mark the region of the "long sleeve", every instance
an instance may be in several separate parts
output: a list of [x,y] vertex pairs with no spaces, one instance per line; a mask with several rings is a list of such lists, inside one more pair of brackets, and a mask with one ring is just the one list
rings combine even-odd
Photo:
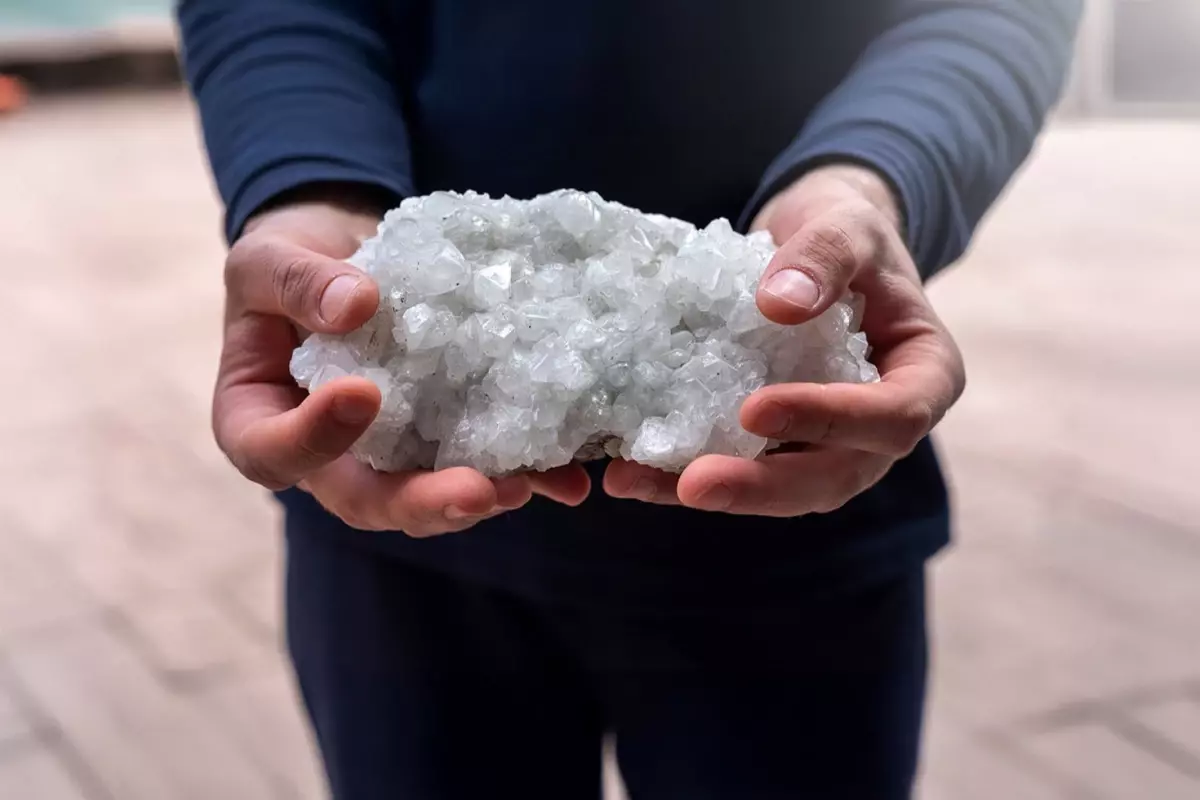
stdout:
[[328,181],[362,183],[398,197],[412,192],[409,142],[396,85],[398,66],[381,32],[384,28],[380,4],[371,0],[181,0],[178,11],[186,75],[199,106],[205,140],[217,186],[226,207],[226,236],[232,241],[250,215],[265,202],[283,192],[305,184]]
[[745,224],[771,196],[815,164],[846,159],[874,167],[895,186],[905,211],[908,243],[926,277],[962,255],[978,222],[1031,151],[1035,139],[1064,85],[1083,0],[895,0],[889,26],[872,44],[841,85],[817,108],[793,143],[772,163],[742,219]]

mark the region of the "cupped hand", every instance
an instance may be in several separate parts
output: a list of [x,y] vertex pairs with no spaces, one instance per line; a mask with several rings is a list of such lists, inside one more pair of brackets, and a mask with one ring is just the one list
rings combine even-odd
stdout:
[[297,329],[334,334],[352,332],[372,317],[380,301],[377,285],[366,275],[344,261],[376,230],[380,213],[342,201],[311,200],[274,208],[252,219],[228,256],[225,273],[226,299],[224,339],[213,403],[213,428],[219,446],[246,477],[272,490],[298,485],[352,527],[370,530],[398,530],[417,537],[462,530],[485,518],[525,505],[534,492],[574,506],[589,494],[588,475],[577,465],[539,474],[490,479],[469,468],[384,474],[357,461],[347,452],[375,418],[382,401],[377,387],[365,378],[348,377],[330,382],[309,395],[296,385],[289,372],[290,357],[299,340]]
[[889,186],[872,171],[852,165],[833,165],[810,172],[766,204],[753,228],[769,230],[782,246],[767,268],[758,290],[757,302],[765,317],[782,324],[799,324],[817,317],[852,289],[866,296],[863,328],[872,347],[872,362],[880,369],[881,382],[865,385],[792,383],[769,386],[749,397],[741,409],[741,423],[748,431],[788,444],[755,460],[713,455],[700,457],[677,476],[627,461],[613,461],[604,478],[605,491],[614,496],[737,514],[789,517],[835,510],[879,481],[896,461],[912,451],[963,393],[966,378],[960,351],[926,298],[918,270],[900,234],[900,213]]

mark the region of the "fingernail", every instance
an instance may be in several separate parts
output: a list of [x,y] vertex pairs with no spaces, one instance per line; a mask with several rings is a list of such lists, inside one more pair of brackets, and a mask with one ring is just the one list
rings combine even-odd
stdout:
[[791,425],[791,414],[782,406],[775,402],[769,402],[764,404],[759,416],[760,429],[769,436],[777,436],[783,434]]
[[633,498],[645,501],[652,500],[656,494],[657,488],[654,482],[646,478],[639,478],[634,483],[628,492]]
[[333,404],[333,413],[338,422],[350,426],[355,426],[363,424],[372,420],[375,413],[373,404],[364,402],[358,398],[349,398],[343,397],[335,400]]
[[807,311],[813,309],[817,304],[820,298],[820,288],[808,274],[799,269],[787,268],[775,273],[767,282],[764,288],[765,292],[788,304]]
[[325,289],[320,299],[319,312],[322,320],[328,323],[336,321],[342,314],[351,300],[361,282],[360,278],[350,275],[341,275],[330,282]]
[[717,483],[711,487],[697,498],[696,505],[706,510],[719,511],[725,510],[732,504],[733,496],[731,490],[723,484]]
[[443,511],[443,515],[446,519],[454,521],[465,519],[476,515],[471,514],[459,507],[454,505],[447,505]]

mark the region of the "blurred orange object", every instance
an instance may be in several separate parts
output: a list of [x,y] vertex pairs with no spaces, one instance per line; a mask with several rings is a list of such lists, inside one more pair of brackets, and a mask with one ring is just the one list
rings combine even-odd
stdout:
[[0,114],[17,111],[25,105],[27,94],[24,84],[17,78],[0,74]]

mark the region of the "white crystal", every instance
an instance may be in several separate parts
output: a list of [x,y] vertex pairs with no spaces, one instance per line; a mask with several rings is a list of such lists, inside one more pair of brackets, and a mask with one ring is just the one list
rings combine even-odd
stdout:
[[502,263],[492,266],[485,267],[474,274],[473,286],[475,297],[481,305],[488,308],[500,305],[508,300],[511,283],[512,267],[510,263]]
[[861,331],[862,298],[850,294],[813,322],[791,327],[769,323],[754,303],[757,284],[775,249],[768,233],[739,236],[724,219],[699,230],[686,222],[637,211],[590,194],[566,190],[523,201],[474,194],[439,193],[405,200],[349,261],[375,278],[386,301],[363,328],[344,337],[311,335],[293,355],[291,369],[298,383],[311,390],[339,377],[358,375],[377,383],[383,396],[383,410],[352,452],[380,471],[470,465],[490,475],[560,466],[579,456],[616,455],[675,472],[706,452],[757,458],[770,443],[742,429],[737,416],[742,402],[761,386],[783,382],[871,382],[879,379]]
[[409,353],[415,353],[440,348],[453,339],[458,326],[458,321],[454,314],[445,309],[435,308],[426,303],[421,303],[407,309],[402,315],[404,334],[403,338],[396,336],[397,341],[403,341]]

